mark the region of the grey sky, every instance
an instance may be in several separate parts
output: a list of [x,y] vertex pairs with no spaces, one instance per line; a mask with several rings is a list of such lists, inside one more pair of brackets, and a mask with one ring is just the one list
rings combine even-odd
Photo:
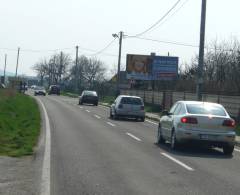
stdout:
[[[141,32],[157,21],[177,0],[122,0],[120,1],[110,0],[7,0],[2,0],[0,8],[0,22],[1,26],[0,35],[0,69],[3,69],[4,61],[4,54],[8,53],[8,71],[15,72],[16,58],[17,51],[2,49],[5,48],[17,50],[17,46],[21,47],[19,69],[19,73],[23,74],[34,75],[31,66],[41,58],[49,56],[54,53],[46,50],[69,48],[62,51],[69,53],[74,57],[74,49],[76,45],[85,48],[96,50],[100,50],[113,39],[112,33],[116,33],[122,30],[129,35],[133,35]],[[201,0],[188,0],[186,4],[174,15],[168,19],[164,24],[156,28],[143,36],[164,41],[172,41],[181,42],[198,45],[199,39]],[[214,39],[223,40],[229,39],[233,36],[240,39],[240,27],[238,20],[240,17],[239,9],[240,5],[240,0],[208,0],[207,7],[206,41],[209,42]],[[198,52],[197,48],[179,46],[140,40],[136,39],[123,39],[123,57],[128,53],[148,54],[155,51],[158,55],[167,55],[167,51],[172,55],[180,57],[180,62],[189,61],[194,54]],[[105,62],[110,69],[117,64],[117,57],[102,54],[97,57]],[[117,55],[118,51],[118,42],[116,42],[104,52]],[[87,51],[80,48],[79,54],[91,54],[92,52]],[[27,50],[41,50],[37,52],[22,51]],[[125,65],[125,57],[121,63]],[[186,1],[182,0],[179,6]]]

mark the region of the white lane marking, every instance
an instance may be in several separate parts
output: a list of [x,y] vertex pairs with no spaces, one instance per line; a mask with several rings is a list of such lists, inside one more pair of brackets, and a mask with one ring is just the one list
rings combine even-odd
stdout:
[[141,139],[137,137],[132,134],[127,132],[126,134],[134,139],[138,141],[141,141]]
[[91,112],[89,110],[84,110],[89,113]]
[[80,106],[79,108],[82,109],[84,108]]
[[149,120],[144,120],[147,121],[149,123],[156,125],[157,125],[159,124]]
[[161,153],[161,154],[174,162],[178,164],[186,169],[190,171],[194,171],[195,170],[182,162],[169,155],[165,153]]
[[97,115],[93,115],[97,118],[100,119],[101,117]]
[[240,150],[235,148],[234,150],[238,152],[240,152]]
[[108,125],[115,127],[113,126],[117,126],[116,125],[110,122],[107,122],[107,124],[110,124]]
[[41,186],[41,190],[40,194],[43,195],[50,195],[50,171],[51,173],[50,169],[51,149],[51,134],[49,118],[45,107],[41,100],[37,98],[36,98],[41,105],[44,113],[45,121],[46,134],[45,141],[45,147],[43,163],[42,171]]

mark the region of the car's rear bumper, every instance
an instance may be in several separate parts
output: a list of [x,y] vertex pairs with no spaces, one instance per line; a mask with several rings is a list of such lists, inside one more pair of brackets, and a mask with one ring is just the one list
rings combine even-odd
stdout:
[[141,117],[145,117],[145,112],[127,112],[123,111],[125,112],[121,111],[117,111],[117,115],[121,117],[121,116],[124,117],[130,118]]
[[176,136],[178,141],[181,142],[193,142],[197,141],[198,142],[202,142],[211,144],[216,144],[220,145],[227,144],[234,145],[236,141],[236,133],[233,131],[217,133],[213,132],[208,132],[196,131],[190,130],[178,129],[176,132]]
[[83,103],[95,104],[98,103],[98,99],[83,99],[82,102]]

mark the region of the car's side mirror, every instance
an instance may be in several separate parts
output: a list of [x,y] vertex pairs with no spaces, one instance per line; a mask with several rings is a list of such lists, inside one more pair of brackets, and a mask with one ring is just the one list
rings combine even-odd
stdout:
[[162,112],[162,116],[167,116],[171,115],[171,112],[170,114],[168,110],[163,110]]

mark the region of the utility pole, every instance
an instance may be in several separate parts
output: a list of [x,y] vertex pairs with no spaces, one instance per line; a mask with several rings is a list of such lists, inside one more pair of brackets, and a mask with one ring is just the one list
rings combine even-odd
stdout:
[[5,85],[6,76],[6,72],[7,58],[7,54],[5,54],[5,60],[4,71],[4,75],[3,82]]
[[15,77],[17,78],[18,71],[19,57],[20,48],[18,47],[17,57],[16,70]]
[[78,86],[78,81],[77,77],[78,71],[77,72],[78,68],[78,52],[79,46],[76,46],[76,53],[75,66],[76,66],[75,71],[75,90],[77,93],[78,88],[77,90]]
[[197,94],[199,102],[200,101],[202,100],[203,80],[203,74],[204,56],[205,38],[205,32],[206,14],[206,8],[207,0],[202,0],[202,6],[201,17],[200,34],[200,39],[199,54],[198,71],[197,89]]
[[63,64],[63,53],[61,50],[60,55],[60,72],[59,70],[60,74],[59,72],[59,79],[61,85],[62,74]]
[[119,50],[118,61],[118,65],[117,80],[117,95],[119,95],[120,91],[120,72],[121,58],[122,44],[123,33],[124,32],[120,31],[119,42]]

